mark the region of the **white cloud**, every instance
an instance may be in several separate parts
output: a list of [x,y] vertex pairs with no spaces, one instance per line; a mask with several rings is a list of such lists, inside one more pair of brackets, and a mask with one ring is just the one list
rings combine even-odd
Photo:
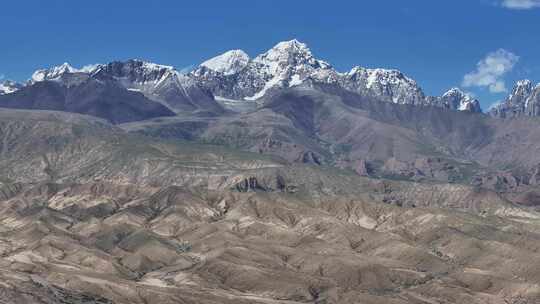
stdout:
[[477,64],[477,69],[474,71],[465,75],[462,84],[465,87],[487,87],[491,93],[501,93],[507,91],[505,82],[503,78],[505,74],[511,71],[519,60],[519,57],[511,52],[503,49],[498,50],[490,53]]
[[503,0],[501,4],[502,6],[510,9],[514,9],[523,10],[536,8],[540,7],[540,0]]

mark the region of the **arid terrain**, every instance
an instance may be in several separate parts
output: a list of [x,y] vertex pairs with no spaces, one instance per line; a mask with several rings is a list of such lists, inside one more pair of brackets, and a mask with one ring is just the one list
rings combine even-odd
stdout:
[[287,161],[281,158],[203,144],[162,140],[128,133],[102,120],[76,114],[11,110],[2,110],[0,128],[2,135],[0,229],[0,303],[373,303],[463,303],[524,304],[540,302],[540,213],[532,206],[518,205],[493,190],[457,183],[376,178],[360,175],[350,170]]

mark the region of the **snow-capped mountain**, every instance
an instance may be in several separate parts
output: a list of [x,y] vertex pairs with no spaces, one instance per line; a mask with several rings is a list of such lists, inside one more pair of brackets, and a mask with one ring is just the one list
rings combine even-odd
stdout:
[[523,116],[540,116],[540,83],[535,86],[530,80],[520,80],[515,85],[510,95],[502,102],[492,108],[489,113],[493,116],[503,118],[507,118]]
[[250,61],[250,57],[244,51],[240,50],[231,50],[221,55],[208,60],[204,62],[199,66],[205,67],[213,71],[220,73],[224,75],[232,75],[238,73],[248,65]]
[[452,88],[440,97],[439,96],[439,101],[442,107],[453,110],[462,111],[466,111],[480,113],[482,112],[480,102],[469,94],[465,93],[458,88]]
[[114,80],[120,83],[127,88],[135,90],[149,90],[156,86],[161,81],[163,81],[177,73],[172,66],[160,65],[139,60],[130,60],[123,62],[119,61],[115,61],[108,64],[99,66],[94,73],[94,77],[103,81]]
[[49,69],[41,69],[34,72],[31,78],[31,81],[34,82],[48,81],[59,80],[61,76],[67,73],[75,73],[79,71],[66,62],[59,66],[56,66]]
[[236,101],[243,105],[248,101],[253,101],[263,97],[268,91],[305,84],[320,83],[337,85],[344,89],[383,101],[402,104],[439,106],[454,110],[480,112],[479,102],[461,92],[455,92],[444,97],[426,97],[419,85],[415,81],[398,70],[380,69],[372,69],[357,67],[346,73],[337,72],[328,62],[315,58],[308,46],[296,40],[292,40],[279,43],[266,52],[252,59],[243,51],[239,50],[230,51],[204,62],[189,75],[195,79],[204,87],[211,91],[219,100],[225,100],[229,103]]
[[45,81],[59,81],[64,75],[71,74],[86,74],[90,75],[103,65],[97,64],[89,65],[84,67],[80,69],[75,68],[66,62],[61,65],[57,66],[47,69],[41,69],[34,72],[29,82],[33,83]]
[[299,85],[308,79],[323,82],[334,82],[337,80],[336,73],[332,66],[326,62],[315,58],[306,44],[300,42],[296,40],[292,40],[279,43],[267,52],[256,57],[252,62],[259,67],[259,71],[266,80],[265,86],[258,92],[252,96],[247,97],[248,100],[255,100],[265,95],[268,90],[274,88],[281,88]]
[[106,65],[99,67],[94,73],[94,78],[104,81],[114,81],[129,90],[140,92],[152,100],[159,101],[175,111],[222,111],[221,107],[215,102],[211,93],[207,90],[200,87],[196,81],[187,75],[181,73],[171,66],[160,65],[139,60],[130,60],[123,62],[112,62]]
[[37,70],[32,76],[29,85],[45,81],[55,81],[67,86],[79,85],[90,79],[105,83],[113,84],[133,92],[139,92],[149,99],[163,104],[175,112],[182,111],[222,111],[221,106],[215,102],[211,93],[200,87],[196,81],[190,77],[179,72],[172,67],[134,59],[122,62],[117,61],[106,64],[95,64],[79,69],[73,67],[67,63],[48,69]]
[[376,69],[368,69],[360,67],[355,67],[349,72],[341,75],[340,82],[343,87],[351,91],[364,95],[374,96],[383,100],[400,104],[425,105],[426,98],[422,90],[414,80],[406,76],[398,70]]
[[239,50],[230,51],[204,62],[190,75],[198,80],[202,85],[212,91],[214,95],[222,98],[235,99],[255,100],[264,96],[268,90],[289,87],[301,84],[308,79],[327,82],[337,81],[337,72],[327,63],[314,57],[306,45],[296,40],[292,40],[279,43],[268,51],[252,59],[244,52]]
[[8,94],[13,93],[19,90],[22,86],[23,85],[9,80],[1,82],[0,83],[0,95]]
[[[48,69],[43,69],[36,71],[26,85],[30,86],[44,82],[55,82],[67,88],[81,86],[88,82],[97,81],[100,85],[107,84],[143,95],[149,100],[160,103],[177,113],[188,111],[219,113],[226,108],[241,112],[256,109],[268,92],[300,85],[304,85],[319,89],[321,85],[331,85],[378,101],[423,106],[427,105],[462,111],[481,112],[479,102],[458,89],[451,90],[440,97],[427,97],[416,81],[397,70],[354,67],[351,71],[342,73],[336,70],[327,62],[316,58],[306,44],[294,39],[279,43],[264,53],[252,58],[243,50],[232,50],[205,61],[196,69],[188,74],[179,73],[173,66],[161,65],[140,60],[117,61],[106,64],[97,64],[76,68],[67,63]],[[1,91],[12,92],[14,88]]]

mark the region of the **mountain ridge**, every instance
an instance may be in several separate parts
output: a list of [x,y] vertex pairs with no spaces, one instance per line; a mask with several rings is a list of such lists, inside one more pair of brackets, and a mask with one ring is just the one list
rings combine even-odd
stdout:
[[506,99],[490,109],[489,114],[495,117],[502,118],[509,118],[525,116],[540,116],[540,83],[534,85],[531,80],[525,79],[516,82],[511,92]]
[[[327,62],[316,58],[306,44],[295,39],[281,42],[267,51],[253,58],[241,50],[232,50],[204,61],[192,72],[185,74],[179,72],[171,66],[161,65],[134,58],[123,62],[116,61],[106,64],[92,64],[79,69],[73,67],[67,63],[47,69],[37,70],[26,84],[11,86],[9,90],[0,90],[0,94],[8,94],[43,81],[64,81],[67,75],[77,75],[104,80],[108,77],[118,85],[128,90],[139,91],[148,98],[164,105],[174,112],[183,111],[197,111],[217,113],[223,112],[225,108],[233,110],[260,106],[257,101],[270,91],[304,84],[317,83],[336,84],[348,90],[379,99],[380,101],[423,106],[427,105],[446,108],[450,110],[482,112],[479,102],[463,93],[454,95],[451,102],[443,97],[449,92],[437,97],[426,96],[421,87],[413,80],[398,70],[380,69],[370,69],[357,66],[346,72],[338,72]],[[156,79],[157,75],[164,79]]]
[[[437,101],[437,97],[426,97],[422,90],[416,82],[397,70],[379,69],[368,69],[357,66],[346,72],[338,72],[329,63],[315,58],[306,44],[294,39],[293,40],[280,42],[268,51],[252,59],[242,50],[242,56],[237,57],[239,62],[235,63],[228,62],[236,66],[235,70],[228,70],[223,66],[217,66],[207,65],[208,60],[190,73],[218,97],[233,100],[255,100],[260,98],[273,88],[284,88],[312,81],[333,84],[337,83],[346,89],[362,94],[372,95],[384,101],[398,103],[409,103],[417,105],[428,105],[444,107],[445,105]],[[458,104],[471,102],[471,106],[455,107],[449,106],[448,109],[481,112],[479,101],[465,100],[458,101]],[[230,57],[230,51],[211,59],[208,61],[221,62],[229,60],[234,61],[236,57]]]

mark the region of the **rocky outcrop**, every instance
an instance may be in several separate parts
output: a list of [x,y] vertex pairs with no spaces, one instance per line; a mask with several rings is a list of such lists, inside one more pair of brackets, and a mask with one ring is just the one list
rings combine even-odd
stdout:
[[423,158],[418,158],[411,162],[401,161],[395,158],[388,159],[381,168],[382,173],[385,175],[416,180],[428,179],[449,182],[462,181],[466,179],[466,177],[463,171],[460,167],[455,165],[448,159],[427,157],[421,157]]
[[211,92],[202,88],[199,84],[190,77],[177,71],[172,67],[155,64],[139,60],[129,60],[124,62],[112,62],[106,65],[101,65],[92,73],[92,77],[107,82],[113,82],[118,84],[128,90],[141,92],[148,98],[155,101],[163,103],[175,112],[187,112],[200,111],[214,113],[220,113],[224,110],[215,101]]
[[355,67],[350,72],[343,74],[340,78],[340,85],[344,88],[364,96],[369,96],[384,101],[401,104],[422,105],[426,104],[426,98],[422,90],[415,81],[405,75],[401,72],[396,70],[376,69],[368,69],[360,67]]
[[500,118],[509,118],[525,116],[540,116],[540,84],[534,86],[530,80],[522,80],[517,82],[509,96],[502,102],[492,108],[489,112],[490,115]]
[[458,88],[453,88],[444,94],[440,97],[434,97],[434,103],[439,105],[444,108],[452,110],[469,112],[478,113],[483,113],[479,101],[468,94],[465,93]]

